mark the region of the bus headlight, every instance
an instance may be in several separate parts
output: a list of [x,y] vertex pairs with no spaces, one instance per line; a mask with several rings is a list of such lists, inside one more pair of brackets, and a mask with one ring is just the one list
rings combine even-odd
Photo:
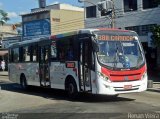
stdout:
[[146,72],[142,75],[141,80],[144,80],[147,76],[147,72]]
[[98,74],[99,78],[105,80],[103,81],[107,81],[110,82],[109,78],[107,76],[100,72],[98,72]]

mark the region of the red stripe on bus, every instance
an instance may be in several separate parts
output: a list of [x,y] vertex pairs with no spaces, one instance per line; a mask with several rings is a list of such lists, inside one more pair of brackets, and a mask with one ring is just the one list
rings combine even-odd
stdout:
[[112,71],[106,68],[102,67],[101,68],[101,73],[102,73],[107,76],[109,77],[109,78],[112,82],[131,81],[136,80],[140,80],[142,76],[146,70],[146,65],[145,65],[141,68],[136,70],[132,70],[118,71]]

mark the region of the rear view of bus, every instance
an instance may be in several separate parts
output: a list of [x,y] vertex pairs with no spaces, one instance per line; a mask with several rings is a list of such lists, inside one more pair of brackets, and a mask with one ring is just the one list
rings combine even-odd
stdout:
[[136,33],[132,31],[120,30],[98,29],[100,30],[95,30],[94,33],[95,34],[98,46],[98,52],[96,53],[97,59],[96,57],[97,63],[97,74],[98,94],[104,94],[113,95],[123,93],[138,92],[145,91],[147,88],[147,71],[145,59],[143,50],[140,43],[139,39]]

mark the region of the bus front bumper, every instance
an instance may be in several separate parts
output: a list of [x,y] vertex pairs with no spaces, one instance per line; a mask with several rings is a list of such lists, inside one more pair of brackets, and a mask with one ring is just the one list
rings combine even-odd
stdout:
[[99,85],[98,95],[99,94],[113,95],[127,93],[137,92],[141,92],[147,90],[147,78],[148,80],[147,75],[145,78],[137,81],[123,82],[107,82],[103,80],[102,79]]

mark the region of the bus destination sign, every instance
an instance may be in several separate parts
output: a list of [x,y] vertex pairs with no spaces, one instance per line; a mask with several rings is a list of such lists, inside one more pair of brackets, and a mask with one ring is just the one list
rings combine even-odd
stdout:
[[127,41],[134,40],[134,36],[115,36],[111,35],[113,36],[103,35],[99,35],[98,38],[98,40],[110,40],[123,41]]

